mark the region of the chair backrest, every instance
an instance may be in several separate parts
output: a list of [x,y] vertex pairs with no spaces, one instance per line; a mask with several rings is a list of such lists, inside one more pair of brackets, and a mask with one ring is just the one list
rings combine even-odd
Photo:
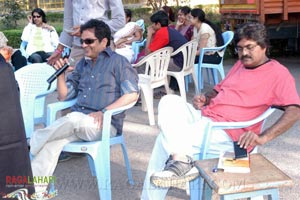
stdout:
[[182,71],[186,71],[189,70],[194,67],[194,65],[197,49],[198,43],[197,39],[194,39],[183,45],[171,54],[171,56],[173,56],[181,52],[183,56],[183,66]]
[[224,41],[224,45],[223,45],[225,49],[229,44],[230,44],[234,37],[234,32],[230,31],[226,31],[222,33],[222,36]]
[[133,61],[134,63],[137,59],[138,55],[140,52],[141,48],[145,46],[146,42],[146,39],[145,39],[141,41],[136,41],[132,42],[132,50],[134,53]]
[[23,56],[27,58],[28,56],[26,53],[26,49],[28,42],[24,41],[22,41],[20,45],[20,50]]
[[167,76],[167,70],[169,65],[171,54],[174,48],[170,47],[165,47],[153,52],[146,56],[140,61],[136,64],[132,65],[133,67],[140,66],[144,64],[146,65],[145,75],[150,77],[150,79],[152,83],[164,80]]
[[145,31],[145,28],[144,19],[140,19],[135,22],[142,28],[144,34]]
[[256,118],[248,121],[242,122],[209,122],[206,128],[200,151],[201,153],[199,157],[200,160],[208,158],[217,157],[220,155],[209,155],[208,152],[209,147],[210,143],[210,138],[211,134],[210,134],[212,130],[221,129],[238,129],[248,127],[258,123],[263,122],[261,128],[263,128],[265,121],[276,109],[270,107],[270,108],[266,110],[266,111]]
[[[222,33],[222,36],[224,41],[224,45],[217,47],[207,48],[203,48],[201,49],[201,53],[199,57],[199,62],[202,63],[203,57],[204,56],[206,52],[219,51],[224,51],[224,53],[227,47],[231,42],[232,41],[234,36],[234,32],[230,31],[226,31]],[[222,58],[222,62],[224,57],[224,55]]]
[[20,99],[22,111],[25,127],[27,137],[31,137],[30,136],[34,129],[34,123],[46,122],[44,116],[45,103],[45,95],[46,95],[52,92],[56,89],[56,82],[52,82],[52,87],[48,90],[48,84],[46,80],[55,72],[55,69],[49,65],[45,63],[38,63],[34,64],[31,64],[24,67],[15,72],[15,76],[19,86],[20,92]]

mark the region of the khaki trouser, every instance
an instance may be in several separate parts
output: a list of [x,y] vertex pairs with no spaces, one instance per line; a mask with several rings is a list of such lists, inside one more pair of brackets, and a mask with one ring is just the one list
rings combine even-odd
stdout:
[[[72,112],[63,117],[60,118],[44,129],[40,129],[34,132],[32,137],[30,141],[30,151],[33,156],[31,163],[32,168],[33,176],[52,176],[58,161],[59,156],[64,146],[69,143],[75,141],[81,141],[79,140],[90,141],[101,140],[102,134],[102,130],[98,128],[98,124],[94,123],[94,119],[88,115],[78,112]],[[47,184],[39,184],[35,186],[36,192],[42,192],[46,190]],[[115,136],[117,132],[115,128],[111,125],[111,136]]]

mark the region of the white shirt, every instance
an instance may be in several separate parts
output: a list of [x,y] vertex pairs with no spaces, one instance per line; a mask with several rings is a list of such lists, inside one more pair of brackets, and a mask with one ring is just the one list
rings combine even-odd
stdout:
[[[216,45],[217,41],[216,40],[216,36],[214,31],[211,27],[211,26],[206,23],[202,23],[200,28],[199,31],[198,31],[196,27],[194,27],[193,34],[193,38],[197,38],[198,44],[199,47],[200,45],[200,43],[201,35],[205,34],[209,34],[209,39],[208,37],[207,46],[205,47],[210,48],[218,46]],[[218,52],[219,55],[222,56],[223,56],[224,52],[223,50],[222,52]]]
[[[121,0],[64,0],[64,20],[63,31],[60,36],[60,43],[65,46],[70,47],[73,45],[77,46],[81,46],[79,37],[74,37],[69,35],[65,30],[71,30],[74,26],[81,25],[91,19],[98,19],[103,21],[107,23],[113,33],[114,33],[125,25],[125,17],[124,8]],[[109,9],[111,12],[111,19],[109,19],[108,14]]]
[[44,44],[42,50],[46,52],[54,52],[59,42],[58,35],[55,29],[52,26],[53,30],[51,31],[46,28],[40,28],[35,25],[36,24],[28,23],[28,24],[24,29],[21,38],[22,41],[28,42],[26,49],[26,54],[29,56],[33,53],[40,50],[34,45],[34,37],[39,28],[40,29],[41,29],[42,34],[42,39]]

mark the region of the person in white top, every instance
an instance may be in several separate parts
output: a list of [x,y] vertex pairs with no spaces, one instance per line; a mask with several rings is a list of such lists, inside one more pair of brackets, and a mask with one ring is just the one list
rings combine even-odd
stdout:
[[141,41],[143,37],[143,30],[141,26],[145,25],[143,24],[139,24],[135,22],[131,22],[132,13],[130,9],[124,9],[126,16],[126,25],[121,29],[116,32],[114,36],[115,51],[119,54],[127,58],[130,63],[133,63],[134,53],[132,49],[132,42],[137,41]]
[[[205,14],[203,10],[198,8],[196,8],[191,10],[191,19],[192,25],[194,25],[193,35],[192,39],[197,38],[198,42],[199,41],[198,45],[198,49],[196,55],[195,63],[198,63],[199,59],[200,52],[202,48],[209,47],[207,48],[221,46],[224,44],[223,36],[222,38],[221,30],[217,28],[214,24],[205,18]],[[210,52],[204,56],[203,61],[205,63],[219,64],[224,53],[225,52]]]
[[47,24],[46,15],[41,8],[36,8],[32,11],[31,16],[28,16],[29,23],[24,29],[21,37],[22,41],[27,42],[26,52],[29,62],[33,63],[37,63],[46,62],[48,57],[50,57],[56,48],[58,44],[58,35],[54,27]]

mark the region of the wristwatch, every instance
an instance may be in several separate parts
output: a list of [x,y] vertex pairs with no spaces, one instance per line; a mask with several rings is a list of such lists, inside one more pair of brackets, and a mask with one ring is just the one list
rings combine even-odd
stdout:
[[107,111],[106,107],[105,109],[104,107],[101,111],[103,114]]

